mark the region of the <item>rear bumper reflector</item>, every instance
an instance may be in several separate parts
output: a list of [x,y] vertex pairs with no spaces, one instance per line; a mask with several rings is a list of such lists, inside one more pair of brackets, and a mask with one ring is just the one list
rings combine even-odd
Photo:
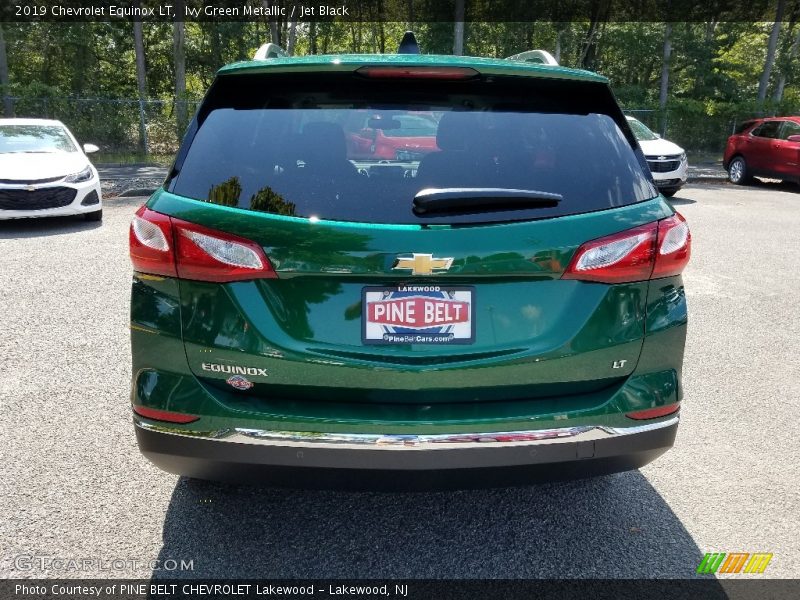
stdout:
[[186,424],[199,420],[198,416],[156,409],[140,406],[134,406],[133,411],[140,416],[149,419],[173,423]]
[[680,410],[680,404],[678,403],[632,412],[626,414],[626,417],[637,420],[647,420],[662,417],[676,413]]

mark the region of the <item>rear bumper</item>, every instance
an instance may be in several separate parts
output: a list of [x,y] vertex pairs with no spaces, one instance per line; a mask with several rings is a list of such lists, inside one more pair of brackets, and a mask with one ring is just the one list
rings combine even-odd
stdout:
[[186,435],[162,424],[137,418],[135,424],[138,443],[143,455],[163,470],[184,476],[223,481],[264,483],[284,487],[373,489],[436,489],[494,487],[593,476],[635,469],[652,461],[673,446],[678,424],[678,417],[630,427],[578,427],[520,432],[415,436],[386,436],[355,434],[316,434],[237,429]]
[[656,186],[659,189],[680,189],[686,182],[686,178],[682,179],[674,178],[676,179],[659,180],[655,180]]
[[677,169],[667,172],[658,172],[652,173],[653,179],[655,184],[659,189],[664,188],[680,188],[687,182],[688,176],[688,162],[683,161]]

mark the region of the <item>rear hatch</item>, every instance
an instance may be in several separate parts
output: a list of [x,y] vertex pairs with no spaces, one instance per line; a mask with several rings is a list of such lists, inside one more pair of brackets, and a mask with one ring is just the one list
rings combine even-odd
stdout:
[[[230,264],[201,259],[180,281],[184,341],[190,368],[207,385],[251,397],[368,402],[466,402],[521,399],[592,392],[621,383],[635,368],[643,340],[647,282],[582,281],[563,277],[581,244],[670,216],[673,211],[660,199],[643,167],[643,157],[605,82],[481,75],[470,69],[431,69],[420,78],[363,70],[343,73],[232,73],[219,76],[195,119],[164,191],[152,199],[148,208],[173,217],[177,246],[196,256],[207,250],[228,262],[239,242],[263,252],[264,269],[225,277]],[[369,129],[391,132],[411,116],[435,121],[429,142],[393,159],[349,154],[354,146],[346,131],[355,111],[370,114]],[[196,236],[197,231],[229,245],[211,247]]]

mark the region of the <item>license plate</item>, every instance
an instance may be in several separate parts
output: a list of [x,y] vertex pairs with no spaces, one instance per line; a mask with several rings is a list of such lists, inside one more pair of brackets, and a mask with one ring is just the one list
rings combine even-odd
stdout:
[[362,340],[364,344],[472,344],[475,340],[474,302],[474,288],[465,286],[401,285],[393,287],[365,287],[362,291]]

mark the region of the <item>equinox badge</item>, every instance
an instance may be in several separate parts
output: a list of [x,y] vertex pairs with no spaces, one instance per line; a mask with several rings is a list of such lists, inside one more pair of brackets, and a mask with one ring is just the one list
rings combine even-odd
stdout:
[[201,364],[201,368],[205,371],[237,375],[256,375],[265,377],[269,376],[267,370],[262,368],[247,367],[228,365],[224,365],[213,363],[204,363]]
[[393,270],[405,270],[410,269],[413,275],[431,275],[435,273],[447,271],[451,266],[454,260],[452,257],[444,258],[435,258],[430,254],[421,254],[415,253],[410,257],[398,257],[395,261],[392,267]]

